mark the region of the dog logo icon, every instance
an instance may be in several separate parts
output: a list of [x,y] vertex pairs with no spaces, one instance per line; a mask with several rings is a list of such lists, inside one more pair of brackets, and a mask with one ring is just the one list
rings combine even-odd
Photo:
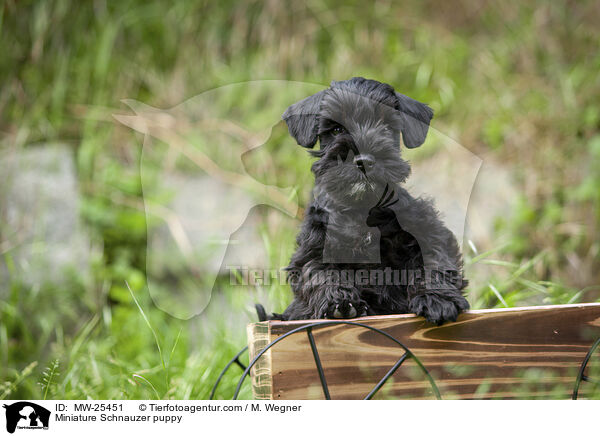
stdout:
[[6,410],[6,428],[9,433],[14,433],[16,429],[48,429],[51,412],[45,408],[34,403],[25,401],[21,401],[8,405],[2,405]]

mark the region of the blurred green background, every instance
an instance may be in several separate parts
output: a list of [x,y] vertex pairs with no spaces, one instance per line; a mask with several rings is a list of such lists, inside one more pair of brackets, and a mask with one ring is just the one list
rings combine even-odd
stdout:
[[[599,2],[487,2],[377,1],[367,5],[360,1],[256,2],[166,2],[133,0],[76,2],[4,0],[0,5],[0,153],[18,155],[64,143],[74,163],[78,215],[86,242],[88,273],[75,267],[60,272],[60,281],[47,276],[31,280],[16,253],[22,244],[6,203],[0,205],[0,398],[132,399],[139,398],[205,399],[224,364],[245,344],[244,323],[256,320],[251,303],[258,299],[275,311],[284,309],[292,294],[280,283],[258,290],[232,289],[226,277],[215,288],[220,303],[194,320],[180,320],[156,308],[146,285],[147,230],[153,226],[144,212],[140,171],[143,136],[115,120],[112,115],[129,112],[120,100],[133,99],[158,108],[170,108],[207,90],[239,82],[273,79],[326,84],[360,75],[389,83],[401,92],[431,105],[435,111],[434,127],[483,159],[503,169],[510,181],[510,203],[491,221],[486,242],[467,241],[463,246],[471,286],[468,295],[473,308],[599,301],[600,265],[600,53],[598,49],[600,10]],[[269,168],[254,167],[255,174],[273,174],[279,180],[296,182],[301,203],[306,201],[310,187],[309,159],[298,155],[284,132]],[[261,227],[261,239],[275,269],[293,250],[297,222],[290,220],[280,225]],[[230,398],[238,376],[234,368],[221,387],[217,397]],[[161,193],[160,181],[149,181],[143,190]],[[284,241],[284,248],[272,254],[272,241]],[[224,306],[236,319],[234,325],[221,311]],[[251,113],[253,99],[239,109]],[[413,159],[426,159],[427,150]]]

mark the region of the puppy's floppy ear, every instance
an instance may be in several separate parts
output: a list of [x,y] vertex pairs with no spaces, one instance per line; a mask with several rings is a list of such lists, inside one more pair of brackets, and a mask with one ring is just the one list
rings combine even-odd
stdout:
[[404,145],[409,148],[415,148],[423,144],[427,134],[430,122],[433,116],[433,110],[427,105],[404,95],[396,92],[396,97],[398,101],[398,109],[401,113],[403,124],[401,129]]
[[320,109],[320,105],[325,91],[325,89],[294,104],[287,108],[282,117],[288,127],[289,132],[296,140],[299,145],[306,148],[313,148],[317,140],[318,114]]

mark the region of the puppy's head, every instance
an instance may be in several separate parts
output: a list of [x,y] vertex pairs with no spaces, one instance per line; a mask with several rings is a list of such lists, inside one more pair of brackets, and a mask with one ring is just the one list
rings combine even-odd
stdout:
[[290,106],[283,115],[290,133],[302,147],[312,149],[318,140],[320,144],[320,150],[309,150],[318,159],[312,167],[317,185],[337,201],[349,205],[376,198],[386,185],[394,185],[405,181],[410,172],[410,165],[400,157],[400,134],[405,145],[409,148],[419,147],[425,140],[433,111],[426,105],[394,91],[391,86],[372,80],[355,78],[345,81],[333,82],[329,88]]

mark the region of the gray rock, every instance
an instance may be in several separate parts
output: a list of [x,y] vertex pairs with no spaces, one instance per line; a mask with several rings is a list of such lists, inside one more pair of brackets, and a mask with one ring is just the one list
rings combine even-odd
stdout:
[[0,173],[2,182],[0,188],[0,251],[3,255],[0,259],[0,291],[9,280],[15,279],[32,286],[46,282],[59,283],[63,282],[65,268],[72,268],[82,274],[88,274],[89,268],[90,243],[79,222],[79,201],[76,177],[72,152],[64,145],[45,145],[41,147],[28,148],[0,153]]

